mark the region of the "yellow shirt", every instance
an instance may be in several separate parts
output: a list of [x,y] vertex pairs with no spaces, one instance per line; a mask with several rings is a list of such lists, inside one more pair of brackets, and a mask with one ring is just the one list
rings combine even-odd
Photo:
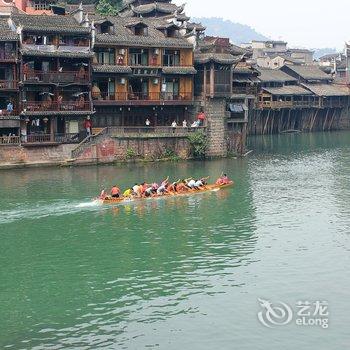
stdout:
[[132,192],[132,191],[133,190],[129,189],[127,190],[123,193],[124,198],[125,197],[127,197],[131,196]]

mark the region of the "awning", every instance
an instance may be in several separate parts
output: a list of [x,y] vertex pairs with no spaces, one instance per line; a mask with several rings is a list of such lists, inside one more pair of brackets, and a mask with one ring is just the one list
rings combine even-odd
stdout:
[[249,77],[239,77],[233,76],[233,82],[236,82],[249,83],[250,81]]
[[17,119],[9,119],[1,118],[0,121],[0,128],[19,128],[20,126],[20,122],[19,118]]
[[229,108],[232,113],[241,113],[248,110],[248,107],[243,103],[239,103],[233,104],[233,103],[229,105]]

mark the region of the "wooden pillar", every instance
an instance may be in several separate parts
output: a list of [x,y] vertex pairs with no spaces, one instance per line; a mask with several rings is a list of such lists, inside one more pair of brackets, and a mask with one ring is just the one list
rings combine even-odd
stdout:
[[55,128],[56,125],[54,124],[57,124],[57,117],[52,116],[49,120],[50,126],[50,141],[54,142],[54,138]]

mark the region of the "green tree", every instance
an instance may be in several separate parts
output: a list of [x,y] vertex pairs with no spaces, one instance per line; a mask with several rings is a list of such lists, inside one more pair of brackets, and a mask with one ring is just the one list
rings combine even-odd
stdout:
[[98,13],[104,16],[109,16],[107,15],[113,16],[117,14],[120,9],[122,5],[122,0],[98,0],[97,4],[96,9]]
[[208,145],[207,135],[203,132],[202,131],[198,131],[189,135],[188,138],[191,148],[191,152],[192,156],[196,159],[204,159],[206,156],[206,152]]

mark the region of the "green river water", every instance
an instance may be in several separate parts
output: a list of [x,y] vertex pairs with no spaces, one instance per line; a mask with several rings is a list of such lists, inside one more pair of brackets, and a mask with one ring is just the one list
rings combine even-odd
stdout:
[[[289,135],[250,139],[250,148],[255,151],[247,158],[209,161],[70,168],[50,168],[1,171],[0,179],[0,349],[181,349],[185,350],[220,349],[299,349],[335,350],[350,349],[350,274],[350,132],[322,134]],[[174,178],[208,175],[215,178],[224,170],[237,182],[234,188],[193,197],[164,199],[105,208],[90,202],[103,186],[110,186],[116,182],[123,187],[140,180],[157,181],[169,175]],[[294,319],[288,324],[267,328],[257,318],[262,309],[258,298],[277,304],[282,302],[291,306],[295,316],[297,301],[328,301],[329,327],[295,324]]]

